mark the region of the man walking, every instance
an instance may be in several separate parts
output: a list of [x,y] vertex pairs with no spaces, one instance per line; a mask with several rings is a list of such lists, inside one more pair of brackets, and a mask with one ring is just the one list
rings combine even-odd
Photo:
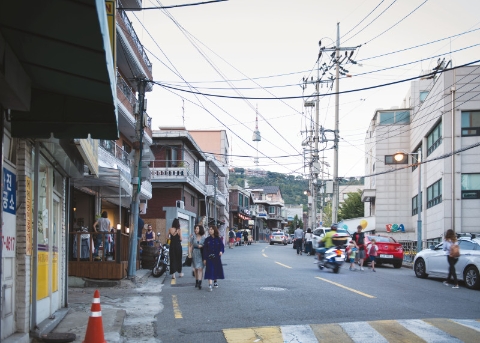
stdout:
[[365,256],[365,246],[364,242],[365,238],[364,233],[362,230],[363,229],[361,225],[357,225],[357,232],[354,233],[352,237],[356,244],[358,248],[356,259],[357,260],[359,261],[360,268],[363,272],[363,264]]
[[303,231],[298,224],[297,227],[295,231],[294,232],[294,239],[296,247],[297,253],[297,255],[302,255],[302,245],[304,236],[303,235]]

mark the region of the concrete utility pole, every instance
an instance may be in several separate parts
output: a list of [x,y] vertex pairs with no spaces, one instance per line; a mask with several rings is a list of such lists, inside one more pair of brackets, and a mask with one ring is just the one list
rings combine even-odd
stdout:
[[214,225],[217,226],[217,208],[216,204],[217,198],[217,186],[218,174],[216,173],[214,173]]
[[140,80],[139,83],[138,93],[139,97],[139,111],[136,126],[136,137],[138,144],[134,144],[135,152],[134,173],[132,179],[134,185],[136,177],[137,186],[134,190],[134,194],[132,199],[131,210],[130,227],[134,229],[130,233],[129,257],[127,274],[128,278],[134,278],[136,275],[136,263],[138,239],[137,238],[139,228],[138,227],[138,222],[140,201],[142,166],[143,138],[144,132],[144,108],[145,86],[146,80]]

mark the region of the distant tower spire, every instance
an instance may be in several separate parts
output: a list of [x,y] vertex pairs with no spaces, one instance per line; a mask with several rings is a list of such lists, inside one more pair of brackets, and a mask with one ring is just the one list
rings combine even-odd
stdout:
[[256,167],[257,170],[258,168],[259,161],[258,154],[258,142],[261,141],[261,137],[260,132],[258,129],[258,103],[256,106],[256,121],[255,130],[253,133],[253,137],[252,139],[255,143],[256,141],[256,156],[254,159],[254,163]]

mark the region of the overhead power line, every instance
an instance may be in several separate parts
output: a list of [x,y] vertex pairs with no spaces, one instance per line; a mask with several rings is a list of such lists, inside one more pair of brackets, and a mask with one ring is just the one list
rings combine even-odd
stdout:
[[[177,5],[163,6],[145,7],[140,9],[141,10],[153,10],[158,9],[162,10],[167,9],[184,7],[195,6],[213,3],[229,1],[227,0],[209,0],[211,1],[195,2],[197,3],[181,4]],[[118,7],[118,9],[127,10],[132,10],[138,11],[138,8]]]

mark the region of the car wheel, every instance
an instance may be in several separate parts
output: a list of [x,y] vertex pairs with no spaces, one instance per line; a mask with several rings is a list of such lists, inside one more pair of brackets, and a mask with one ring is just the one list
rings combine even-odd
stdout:
[[393,264],[394,268],[398,268],[397,269],[402,267],[402,262],[396,262],[394,263]]
[[414,269],[414,270],[416,277],[421,278],[425,278],[429,275],[427,274],[426,273],[426,268],[425,261],[421,258],[420,258],[415,262]]
[[473,289],[479,289],[480,287],[479,271],[478,270],[475,266],[469,266],[465,271],[464,276],[465,284],[468,288]]

